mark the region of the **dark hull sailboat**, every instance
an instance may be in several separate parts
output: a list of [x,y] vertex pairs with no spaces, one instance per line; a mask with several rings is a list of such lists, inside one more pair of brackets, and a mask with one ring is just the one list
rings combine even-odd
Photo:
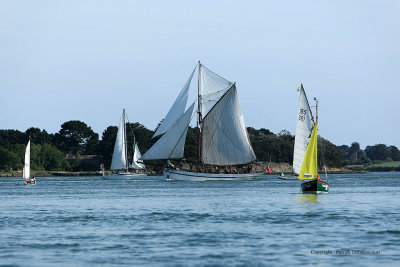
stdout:
[[312,180],[304,181],[301,185],[302,193],[328,193],[329,189],[329,183],[324,181],[320,181],[317,179]]

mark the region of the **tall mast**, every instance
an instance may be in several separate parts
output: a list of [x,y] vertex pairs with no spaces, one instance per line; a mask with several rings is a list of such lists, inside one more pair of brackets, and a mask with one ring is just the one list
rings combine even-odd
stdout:
[[127,145],[126,130],[126,126],[125,117],[126,119],[125,109],[123,109],[123,139],[125,151],[124,150],[125,156],[125,161],[126,159],[125,166],[127,172],[128,170],[128,166],[127,149]]
[[316,101],[316,125],[318,122],[318,100],[315,96],[314,99],[315,103]]
[[198,162],[197,171],[200,171],[201,152],[201,140],[202,142],[201,133],[201,123],[202,119],[201,108],[201,101],[200,88],[201,70],[200,71],[201,64],[199,59],[198,64],[198,126],[199,130],[198,139]]

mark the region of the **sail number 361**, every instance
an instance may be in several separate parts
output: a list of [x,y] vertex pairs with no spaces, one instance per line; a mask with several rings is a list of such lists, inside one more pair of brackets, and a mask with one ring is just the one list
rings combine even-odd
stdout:
[[305,109],[300,108],[299,113],[299,118],[297,118],[301,121],[304,121],[306,116],[307,110]]

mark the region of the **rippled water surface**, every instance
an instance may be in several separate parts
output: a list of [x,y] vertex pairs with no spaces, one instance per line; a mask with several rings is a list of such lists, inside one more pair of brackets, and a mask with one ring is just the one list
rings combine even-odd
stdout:
[[331,265],[348,264],[356,266],[396,265],[400,260],[400,173],[372,173],[348,175],[329,175],[329,181],[331,185],[329,194],[313,195],[300,194],[300,182],[279,180],[274,176],[267,176],[255,181],[227,182],[167,182],[158,177],[150,177],[142,179],[117,179],[105,180],[99,177],[56,177],[39,178],[36,186],[23,186],[21,178],[0,178],[0,264],[29,266],[124,265],[240,265],[249,266],[311,264]]

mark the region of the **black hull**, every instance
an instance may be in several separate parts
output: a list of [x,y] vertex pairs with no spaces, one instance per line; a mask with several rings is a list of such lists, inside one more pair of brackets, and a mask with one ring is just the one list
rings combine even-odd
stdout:
[[301,184],[301,188],[303,193],[327,193],[329,190],[329,183],[324,181],[318,181],[317,179],[313,179],[315,180],[306,181]]

